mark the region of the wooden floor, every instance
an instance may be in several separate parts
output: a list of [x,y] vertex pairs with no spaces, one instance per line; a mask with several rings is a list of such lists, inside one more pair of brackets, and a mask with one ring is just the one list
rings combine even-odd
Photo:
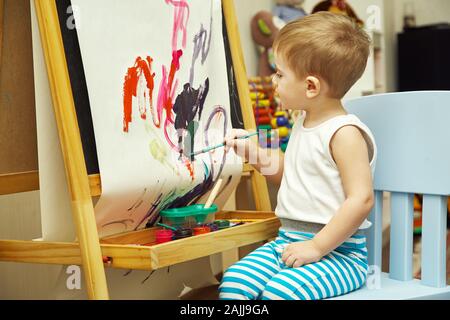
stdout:
[[181,300],[218,300],[219,296],[218,285],[212,285],[204,288],[198,289],[196,289],[191,291],[181,297]]

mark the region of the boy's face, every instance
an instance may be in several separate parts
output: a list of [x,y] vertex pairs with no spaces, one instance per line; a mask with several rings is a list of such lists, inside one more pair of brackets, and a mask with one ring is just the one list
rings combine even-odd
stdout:
[[282,107],[284,109],[289,109],[296,110],[303,109],[307,101],[306,96],[306,89],[303,81],[299,80],[291,69],[287,65],[284,61],[282,57],[275,55],[275,62],[277,67],[277,71],[272,80],[276,90],[280,98]]

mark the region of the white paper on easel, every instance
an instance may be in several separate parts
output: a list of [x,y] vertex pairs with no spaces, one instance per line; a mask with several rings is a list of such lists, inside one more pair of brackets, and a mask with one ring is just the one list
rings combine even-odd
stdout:
[[[98,229],[101,236],[143,228],[149,222],[154,224],[160,211],[168,206],[178,207],[196,203],[204,203],[215,182],[222,176],[225,183],[216,202],[220,206],[224,204],[239,181],[243,165],[234,153],[225,154],[223,148],[197,156],[192,162],[188,153],[222,142],[227,129],[231,128],[230,107],[225,52],[222,33],[221,0],[196,0],[188,1],[156,0],[152,1],[138,0],[129,1],[115,0],[72,0],[86,79],[93,120],[102,184],[102,195],[95,208]],[[188,132],[194,132],[194,147],[190,142]]]

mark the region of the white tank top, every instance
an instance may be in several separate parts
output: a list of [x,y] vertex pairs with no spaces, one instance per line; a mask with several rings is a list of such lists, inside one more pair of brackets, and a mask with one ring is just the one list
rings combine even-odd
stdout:
[[[369,128],[360,121],[358,117],[352,114],[337,116],[328,120],[313,128],[305,128],[303,125],[305,117],[305,112],[293,126],[288,146],[285,153],[283,178],[278,194],[277,206],[275,212],[278,217],[287,219],[324,224],[328,223],[344,202],[345,196],[338,168],[330,152],[330,141],[336,131],[344,126],[351,125],[358,127],[364,136],[368,147],[370,164],[373,177],[377,154],[377,150],[374,138]],[[358,229],[365,229],[370,227],[371,223],[366,219]]]

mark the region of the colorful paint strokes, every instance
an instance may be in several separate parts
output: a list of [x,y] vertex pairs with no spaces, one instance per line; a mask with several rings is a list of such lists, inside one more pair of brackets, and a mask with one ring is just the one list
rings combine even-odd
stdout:
[[[180,207],[205,201],[215,182],[221,177],[227,182],[217,199],[223,204],[238,182],[242,167],[233,155],[227,155],[222,149],[192,157],[192,151],[222,142],[227,130],[231,125],[226,61],[222,33],[222,9],[220,0],[134,0],[132,5],[122,0],[71,0],[83,13],[83,28],[77,29],[89,93],[102,182],[102,194],[95,207],[98,230],[101,236],[139,229],[154,225],[159,220],[159,212],[167,208]],[[117,21],[128,21],[118,25]]]

